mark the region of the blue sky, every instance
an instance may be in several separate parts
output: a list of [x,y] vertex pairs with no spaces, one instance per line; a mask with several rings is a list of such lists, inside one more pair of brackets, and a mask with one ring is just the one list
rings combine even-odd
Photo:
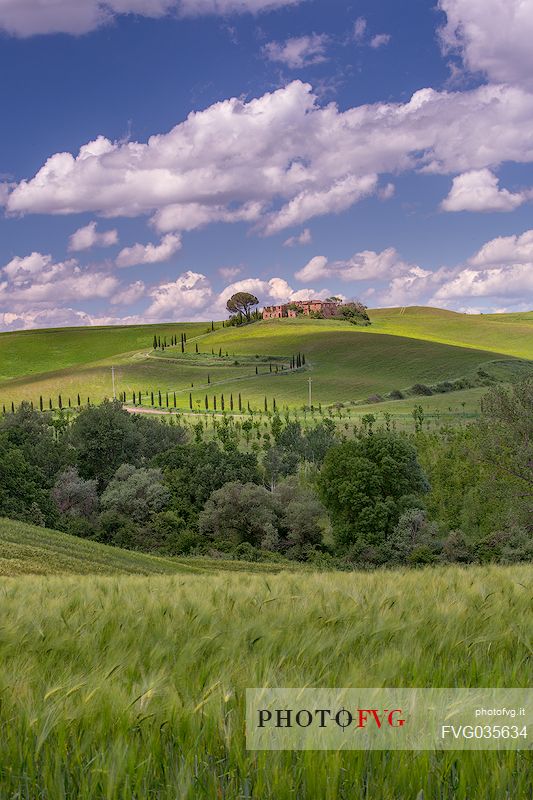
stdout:
[[0,0],[0,72],[8,77],[0,85],[0,330],[60,325],[221,318],[227,297],[239,288],[254,292],[263,304],[332,294],[361,299],[370,306],[427,304],[470,312],[533,309],[533,54],[533,3],[516,0],[365,1],[313,0],[21,0]]

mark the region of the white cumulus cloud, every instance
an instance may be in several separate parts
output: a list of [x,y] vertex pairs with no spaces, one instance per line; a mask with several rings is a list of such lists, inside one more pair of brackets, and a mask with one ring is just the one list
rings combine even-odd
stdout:
[[143,281],[136,281],[113,295],[110,300],[112,305],[132,305],[136,303],[146,295],[146,287]]
[[284,246],[289,247],[293,247],[297,245],[306,245],[312,243],[312,237],[311,232],[309,228],[305,228],[300,234],[290,237],[283,242]]
[[370,48],[377,49],[381,47],[385,46],[389,44],[392,38],[390,34],[377,34],[371,38],[370,43]]
[[479,267],[497,264],[506,264],[510,263],[519,264],[530,264],[533,270],[533,230],[528,230],[522,234],[503,237],[497,237],[484,244],[476,254],[469,259],[469,264]]
[[346,282],[356,281],[381,280],[398,276],[408,274],[413,266],[402,260],[395,248],[388,248],[380,252],[368,250],[357,252],[350,258],[346,260],[329,261],[325,256],[315,256],[300,270],[295,274],[295,278],[302,282],[327,278],[336,278]]
[[526,191],[513,193],[499,187],[499,178],[488,169],[483,169],[466,172],[454,178],[450,192],[441,205],[443,210],[452,212],[465,211],[482,212],[503,211],[511,211],[518,207],[532,197],[532,191]]
[[287,6],[293,6],[306,0],[0,0],[0,29],[13,36],[26,37],[38,34],[66,33],[76,35],[85,34],[113,21],[119,15],[130,14],[153,18],[160,18],[170,14],[174,16],[226,15],[233,14],[266,12]]
[[87,225],[76,230],[69,238],[69,251],[73,252],[77,252],[89,249],[93,247],[108,247],[118,243],[118,233],[116,229],[100,232],[97,231],[97,223],[93,221]]
[[117,278],[102,271],[81,267],[74,258],[63,262],[54,262],[51,256],[34,252],[27,256],[14,258],[0,270],[0,307],[23,312],[27,307],[37,304],[52,304],[97,298],[108,298],[120,284]]
[[139,243],[121,250],[116,259],[116,265],[121,268],[125,267],[129,267],[140,264],[152,264],[166,261],[182,248],[181,235],[177,234],[166,234],[158,245],[150,243],[144,245]]
[[441,31],[441,39],[445,52],[457,52],[461,55],[466,68],[471,71],[483,71],[491,81],[533,87],[533,4],[528,0],[439,0],[439,8],[447,14],[447,23]]
[[313,34],[309,35],[290,38],[283,42],[269,42],[263,48],[263,52],[268,60],[281,63],[293,69],[300,68],[320,63],[326,62],[326,51],[329,41],[329,37],[325,34]]
[[333,103],[321,107],[309,85],[296,80],[285,87],[249,101],[233,98],[192,114],[167,133],[151,136],[147,142],[113,142],[101,136],[83,146],[77,155],[58,153],[51,156],[34,177],[10,187],[6,205],[7,214],[43,213],[62,214],[90,212],[109,217],[150,215],[155,228],[162,233],[198,228],[211,222],[251,222],[259,232],[271,234],[302,224],[316,216],[342,211],[379,190],[378,175],[412,171],[453,174],[498,167],[502,161],[533,162],[533,95],[517,87],[485,86],[466,92],[439,92],[432,89],[419,90],[407,103],[378,103],[341,110]]

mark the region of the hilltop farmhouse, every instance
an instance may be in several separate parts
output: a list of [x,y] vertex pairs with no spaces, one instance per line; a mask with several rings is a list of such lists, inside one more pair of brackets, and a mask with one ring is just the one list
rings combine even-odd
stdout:
[[303,301],[294,301],[290,303],[272,306],[265,306],[262,313],[263,319],[268,319],[290,317],[296,317],[301,314],[308,316],[315,313],[322,315],[324,317],[332,317],[337,315],[338,311],[338,303],[334,301],[308,300]]

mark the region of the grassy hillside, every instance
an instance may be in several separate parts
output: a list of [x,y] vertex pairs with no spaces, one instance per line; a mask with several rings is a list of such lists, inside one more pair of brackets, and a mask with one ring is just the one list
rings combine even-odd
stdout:
[[[429,384],[473,375],[480,368],[503,379],[530,367],[524,359],[533,359],[533,314],[469,316],[430,308],[381,309],[372,312],[373,325],[362,329],[337,321],[303,319],[261,322],[241,329],[220,327],[209,334],[205,323],[113,328],[77,328],[0,335],[0,404],[32,400],[37,405],[42,394],[46,406],[50,397],[55,406],[61,393],[63,404],[76,404],[78,393],[82,402],[96,402],[112,394],[111,366],[115,367],[117,392],[142,392],[145,402],[151,391],[177,393],[177,407],[188,408],[191,391],[195,408],[204,409],[206,394],[240,395],[254,407],[263,407],[264,397],[276,398],[278,404],[299,407],[307,402],[309,377],[313,382],[313,403],[328,404],[361,400],[396,389],[405,390],[416,382]],[[168,337],[183,330],[188,333],[187,353],[182,355],[180,347],[152,352],[153,333]],[[298,352],[305,352],[308,369],[290,374],[271,374],[267,360],[280,364]]]
[[0,795],[4,798],[73,798],[77,800],[141,798],[196,800],[255,798],[262,800],[340,800],[344,798],[483,800],[532,797],[531,752],[254,752],[245,750],[244,727],[245,688],[261,686],[347,686],[466,687],[529,686],[532,567],[519,566],[339,574],[126,576],[122,577],[24,577],[0,581],[3,614],[0,641]]
[[533,311],[520,313],[471,315],[440,309],[414,306],[405,308],[376,309],[371,312],[373,322],[372,329],[373,333],[384,333],[492,351],[533,360]]
[[295,569],[294,565],[272,565],[204,559],[182,559],[158,557],[109,546],[17,521],[0,518],[0,576],[41,575],[68,575],[117,575],[121,574],[144,575],[191,573],[213,573],[223,570],[241,571],[246,570],[269,573],[285,569]]
[[169,339],[174,334],[179,335],[184,331],[189,339],[206,331],[209,323],[177,323],[173,324],[130,326],[57,328],[4,333],[0,333],[0,382],[13,378],[32,376],[88,365],[120,355],[151,350],[154,333]]

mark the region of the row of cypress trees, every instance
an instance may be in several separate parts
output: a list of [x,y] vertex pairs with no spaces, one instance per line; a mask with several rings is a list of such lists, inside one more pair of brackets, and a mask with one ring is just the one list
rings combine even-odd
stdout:
[[[65,405],[61,394],[58,395],[57,407],[60,411],[64,408],[81,408],[82,402],[79,392],[76,397],[77,402],[73,404],[70,397]],[[306,365],[305,354],[299,353],[290,357],[290,369],[298,369]],[[56,407],[49,396],[47,404],[41,394],[39,401],[39,411],[52,410]],[[142,391],[132,393],[132,405],[142,405],[143,399]],[[162,341],[154,334],[154,349],[160,346],[163,350],[167,345],[165,336]],[[158,389],[157,396],[159,407],[163,406],[163,395]],[[121,402],[127,403],[127,392],[120,392],[119,397]],[[186,342],[186,333],[181,333],[181,344],[183,352]],[[279,368],[277,364],[273,367],[272,363],[269,363],[269,372],[278,372]],[[221,393],[220,400],[221,410],[225,410],[225,397]],[[165,392],[165,406],[170,408],[169,393]],[[217,411],[217,397],[213,394],[213,410]],[[150,392],[151,407],[155,405],[154,391]],[[209,402],[207,393],[204,401],[205,409],[209,411]],[[242,400],[239,392],[238,399],[238,409],[242,412]],[[177,408],[176,392],[173,392],[173,407]],[[233,395],[230,393],[230,410],[234,409]],[[171,336],[171,344],[177,344],[177,336]],[[189,407],[193,409],[192,396],[190,392],[189,397]],[[266,395],[264,401],[265,411],[269,409]],[[11,401],[11,412],[15,413],[15,404]],[[212,383],[209,372],[207,378],[207,384]],[[272,408],[276,410],[276,401],[274,397]],[[6,405],[3,403],[3,414],[7,413]],[[255,375],[259,375],[259,368],[256,364]],[[91,406],[90,397],[87,397],[87,405]],[[35,407],[32,400],[30,404],[32,409]],[[281,370],[286,369],[283,364]],[[196,345],[197,353],[199,347]],[[221,355],[221,349],[218,354]]]
[[[164,334],[163,339],[160,335],[154,334],[153,341],[153,349],[155,350],[160,349],[164,351],[167,347],[172,346],[177,346],[178,340],[176,335],[172,335],[170,339],[170,346],[168,343],[167,338]],[[185,347],[187,340],[186,333],[182,332],[180,335],[181,353],[185,352]]]

